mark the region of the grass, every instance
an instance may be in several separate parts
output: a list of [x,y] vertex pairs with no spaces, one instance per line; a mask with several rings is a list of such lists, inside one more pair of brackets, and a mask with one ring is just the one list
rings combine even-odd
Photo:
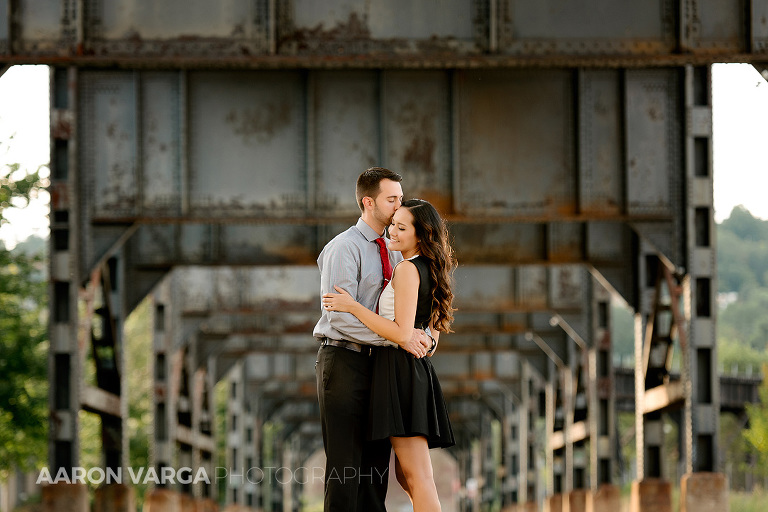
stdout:
[[733,490],[729,492],[730,512],[765,512],[768,508],[766,501],[768,498],[768,494],[765,490],[757,489],[751,493],[738,492]]

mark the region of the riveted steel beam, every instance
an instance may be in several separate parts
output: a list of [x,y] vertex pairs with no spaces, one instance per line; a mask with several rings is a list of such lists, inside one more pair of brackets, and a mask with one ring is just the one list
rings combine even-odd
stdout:
[[426,67],[567,65],[575,61],[596,66],[627,66],[637,63],[663,65],[735,60],[747,61],[764,53],[768,42],[764,21],[768,8],[763,1],[751,2],[747,10],[692,1],[675,8],[673,3],[656,0],[636,1],[630,8],[608,5],[592,0],[575,8],[566,3],[543,4],[521,0],[477,1],[427,1],[414,5],[403,0],[395,2],[334,2],[318,4],[306,0],[294,2],[277,1],[235,2],[218,15],[203,2],[169,3],[160,8],[119,9],[108,2],[91,5],[69,1],[60,6],[35,4],[32,0],[7,0],[0,23],[0,53],[13,63],[64,63],[68,65],[209,67],[224,69],[236,67],[313,67],[340,68],[375,66]]

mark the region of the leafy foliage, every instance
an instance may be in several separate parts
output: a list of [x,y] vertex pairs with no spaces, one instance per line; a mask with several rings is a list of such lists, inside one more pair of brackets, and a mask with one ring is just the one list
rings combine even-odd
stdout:
[[[151,370],[152,366],[150,359],[152,355],[151,300],[145,298],[126,320],[124,333],[128,387],[127,391],[129,408],[126,434],[129,438],[129,466],[136,468],[143,467],[149,467],[149,439],[152,434],[152,417],[150,392],[152,380]],[[142,483],[136,486],[137,502],[142,503],[148,486]]]
[[30,199],[36,197],[39,190],[46,186],[47,180],[42,177],[40,169],[32,173],[27,173],[23,176],[19,176],[20,172],[20,168],[19,164],[6,165],[0,176],[0,225],[4,224],[8,222],[3,213],[5,209],[13,207],[22,208],[28,205]]
[[[744,432],[744,436],[756,452],[758,459],[756,466],[764,472],[763,476],[768,476],[768,379],[764,379],[759,391],[760,397],[760,404],[747,404],[747,414],[749,418],[749,428]],[[768,365],[763,366],[763,375],[768,375]]]
[[728,291],[743,292],[756,287],[768,287],[768,222],[754,217],[744,206],[739,206],[733,209],[728,219],[724,220],[717,230],[717,253],[719,284],[719,291],[724,292]]
[[[44,245],[39,240],[19,245],[15,251],[9,251],[0,242],[0,377],[0,474],[0,480],[5,479],[11,467],[30,468],[44,460],[47,450],[47,334],[46,325],[47,287],[45,273]],[[6,223],[5,214],[8,208],[25,207],[45,183],[39,171],[22,175],[18,163],[4,166],[0,174],[0,224]]]
[[0,478],[13,466],[27,468],[44,459],[47,449],[47,387],[46,373],[47,333],[45,315],[47,288],[44,272],[44,258],[40,253],[30,257],[21,250],[10,252],[0,246],[0,376],[0,470]]
[[758,368],[768,360],[765,350],[768,345],[768,318],[765,314],[768,309],[768,222],[754,217],[743,205],[733,209],[729,217],[718,226],[717,257],[719,284],[719,292],[736,292],[736,300],[727,305],[718,315],[718,329],[719,361],[729,370],[735,366],[742,370],[747,367]]
[[719,316],[720,327],[719,332],[719,338],[738,341],[741,345],[755,349],[764,350],[768,341],[768,317],[765,313],[768,309],[768,288],[749,288],[739,296],[739,300],[729,305]]

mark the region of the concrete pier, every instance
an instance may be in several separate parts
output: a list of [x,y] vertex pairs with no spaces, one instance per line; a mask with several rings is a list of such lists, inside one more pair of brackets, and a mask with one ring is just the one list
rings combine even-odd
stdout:
[[671,485],[668,481],[661,479],[648,479],[640,481],[632,482],[630,508],[630,512],[672,512]]
[[177,492],[166,489],[156,489],[146,495],[143,507],[143,512],[181,512],[181,495]]
[[584,489],[576,489],[566,494],[565,497],[564,502],[567,502],[567,508],[565,503],[563,508],[564,512],[587,512],[587,498],[591,493]]
[[95,490],[94,495],[93,512],[135,512],[136,506],[134,489],[128,485],[122,484],[110,484],[99,487]]
[[537,502],[533,501],[529,501],[525,503],[518,505],[518,511],[521,512],[538,512],[538,506]]
[[209,499],[201,499],[196,501],[196,507],[195,512],[219,512],[219,508],[217,504],[213,500]]
[[586,501],[586,512],[617,512],[621,510],[621,491],[617,486],[610,484],[602,484],[596,492],[587,494]]
[[687,474],[682,477],[680,491],[680,512],[729,512],[729,501],[728,484],[726,476],[720,473],[701,472]]
[[44,512],[89,512],[89,495],[87,485],[80,483],[57,483],[43,486],[42,491],[42,503]]
[[564,494],[554,494],[546,499],[544,503],[544,512],[563,512]]

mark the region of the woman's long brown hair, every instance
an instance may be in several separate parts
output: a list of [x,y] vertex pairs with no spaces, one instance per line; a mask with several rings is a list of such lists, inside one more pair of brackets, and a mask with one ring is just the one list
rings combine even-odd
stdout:
[[430,324],[437,330],[443,332],[452,332],[450,326],[453,320],[453,295],[452,290],[453,274],[456,264],[452,248],[449,243],[447,226],[433,205],[422,199],[410,199],[403,202],[401,206],[408,209],[414,218],[415,233],[418,240],[418,246],[419,254],[428,261],[429,269],[432,283],[431,290],[432,302]]

